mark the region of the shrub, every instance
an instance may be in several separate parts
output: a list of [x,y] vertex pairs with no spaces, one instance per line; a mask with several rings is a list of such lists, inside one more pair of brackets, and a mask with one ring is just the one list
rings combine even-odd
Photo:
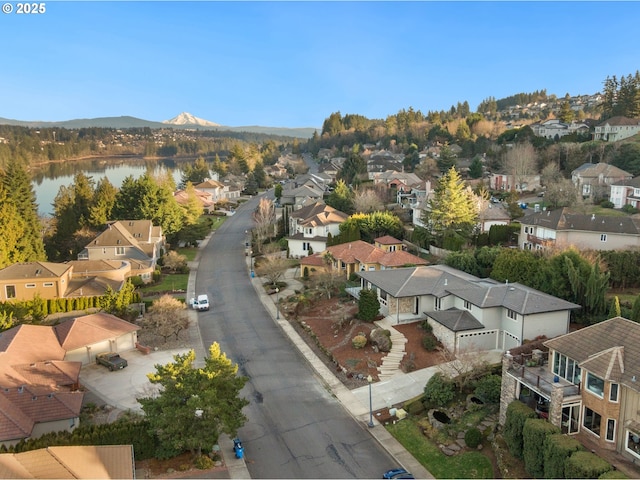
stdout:
[[416,401],[409,404],[407,412],[412,415],[417,416],[421,415],[425,410],[425,408],[422,402],[418,401]]
[[518,459],[523,459],[523,429],[526,419],[531,418],[537,418],[535,411],[520,401],[514,400],[508,405],[506,413],[506,419],[503,431],[503,436],[511,454]]
[[426,332],[430,333],[433,331],[433,327],[432,326],[428,321],[429,320],[423,320],[420,325],[420,328]]
[[431,407],[443,407],[449,404],[455,397],[455,390],[454,383],[440,372],[436,372],[428,381],[424,389],[424,402]]
[[522,434],[523,438],[523,454],[526,471],[534,478],[541,478],[544,474],[544,444],[545,440],[548,435],[560,433],[560,428],[542,419],[534,418],[530,418],[525,421]]
[[482,434],[479,429],[474,427],[469,429],[465,434],[464,439],[465,442],[469,448],[477,448],[482,441]]
[[377,346],[378,350],[382,352],[389,352],[392,346],[392,342],[390,336],[390,331],[386,329],[377,328],[370,332],[370,340],[373,344]]
[[501,376],[491,374],[493,375],[487,375],[482,377],[476,381],[476,386],[474,391],[474,395],[486,403],[497,403],[500,401],[501,389]]
[[614,208],[614,204],[610,201],[606,200],[604,200],[600,202],[600,206],[603,208],[611,209]]
[[629,204],[626,204],[620,209],[624,212],[629,214],[633,214],[638,213],[638,209]]
[[426,351],[434,351],[437,347],[437,341],[435,337],[431,334],[427,334],[422,337],[422,345]]
[[358,306],[359,307],[358,314],[358,318],[367,322],[372,322],[379,315],[380,304],[377,298],[377,293],[370,289],[361,289]]
[[625,475],[625,474],[618,470],[611,470],[607,472],[606,472],[598,477],[600,479],[628,479],[629,477]]
[[354,348],[359,349],[363,348],[367,345],[367,340],[366,336],[362,334],[357,334],[352,340],[352,344]]
[[565,478],[564,470],[566,459],[575,452],[583,449],[582,445],[575,438],[565,435],[556,433],[546,436],[544,443],[544,478]]
[[194,464],[197,469],[203,470],[207,470],[213,467],[213,460],[207,456],[205,455],[200,455],[195,459]]
[[565,463],[565,478],[589,478],[593,479],[598,478],[602,475],[612,470],[611,465],[607,462],[593,453],[585,451],[577,451],[568,458]]

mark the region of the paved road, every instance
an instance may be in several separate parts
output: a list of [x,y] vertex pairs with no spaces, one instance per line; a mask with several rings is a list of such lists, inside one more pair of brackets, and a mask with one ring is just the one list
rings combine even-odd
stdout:
[[196,283],[196,293],[208,293],[212,306],[211,311],[199,313],[200,330],[205,347],[216,340],[230,359],[239,364],[241,373],[250,378],[242,394],[252,402],[244,411],[249,421],[239,432],[244,444],[247,466],[252,478],[379,478],[382,472],[396,465],[395,461],[371,436],[362,422],[356,421],[324,387],[300,353],[292,345],[265,309],[250,283],[244,255],[245,230],[252,228],[251,214],[259,199],[255,198],[242,207],[218,229],[201,254]]

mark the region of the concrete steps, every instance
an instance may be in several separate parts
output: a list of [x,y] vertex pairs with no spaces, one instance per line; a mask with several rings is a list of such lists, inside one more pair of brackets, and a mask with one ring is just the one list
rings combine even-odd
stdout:
[[382,363],[378,368],[378,376],[380,381],[388,380],[390,378],[401,371],[400,366],[401,362],[405,355],[405,344],[407,343],[407,339],[399,332],[388,325],[381,322],[375,322],[382,328],[388,329],[390,332],[390,338],[392,343],[392,347],[389,353],[383,358]]

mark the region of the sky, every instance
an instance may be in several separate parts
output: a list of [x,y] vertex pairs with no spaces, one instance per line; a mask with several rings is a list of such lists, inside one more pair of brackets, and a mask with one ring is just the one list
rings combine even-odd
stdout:
[[28,121],[53,121],[126,115],[153,121],[164,121],[184,112],[227,126],[318,127],[333,112],[383,119],[409,107],[424,112],[446,110],[466,100],[473,112],[483,100],[542,90],[560,96],[598,93],[607,77],[634,74],[640,67],[640,50],[637,36],[640,2],[552,1],[533,2],[337,1],[276,2],[168,1],[44,1],[44,13],[17,14],[18,2],[7,1],[0,19],[0,117]]

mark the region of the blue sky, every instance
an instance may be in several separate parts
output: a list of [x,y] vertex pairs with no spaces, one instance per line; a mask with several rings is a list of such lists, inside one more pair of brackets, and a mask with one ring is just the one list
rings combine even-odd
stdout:
[[20,15],[13,13],[0,15],[0,118],[50,121],[125,115],[156,121],[168,120],[183,111],[227,126],[319,127],[332,112],[360,114],[372,118],[383,118],[411,106],[424,112],[446,110],[459,102],[468,101],[473,112],[486,97],[503,98],[514,94],[544,89],[559,96],[598,93],[606,76],[634,74],[640,68],[637,32],[640,15],[639,2],[417,2],[267,2],[184,2],[162,1],[122,2],[48,1],[45,14]]

